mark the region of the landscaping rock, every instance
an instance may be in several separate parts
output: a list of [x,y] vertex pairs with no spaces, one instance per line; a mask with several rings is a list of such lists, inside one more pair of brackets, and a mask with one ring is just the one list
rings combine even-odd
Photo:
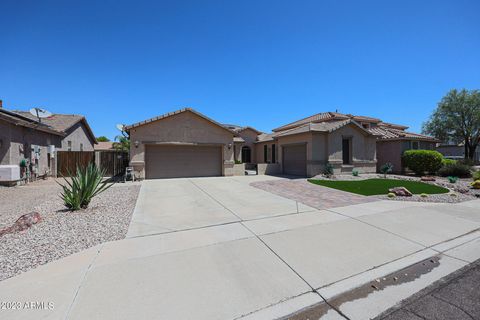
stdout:
[[394,188],[390,188],[389,191],[390,193],[394,193],[397,196],[407,197],[411,197],[413,195],[409,190],[404,187],[396,187]]
[[436,181],[435,177],[429,176],[422,176],[420,180],[425,182],[426,181],[432,181],[430,182]]
[[15,223],[11,226],[0,230],[0,236],[2,236],[8,233],[12,233],[21,231],[25,230],[29,228],[33,225],[41,221],[41,217],[39,213],[37,212],[32,212],[25,214],[18,218]]

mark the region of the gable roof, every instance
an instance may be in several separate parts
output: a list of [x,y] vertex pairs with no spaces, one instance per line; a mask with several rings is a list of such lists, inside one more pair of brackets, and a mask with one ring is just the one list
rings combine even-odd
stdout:
[[[96,139],[91,128],[83,115],[65,114],[53,114],[50,117],[41,119],[41,123],[47,125],[57,131],[66,133],[67,131],[79,122],[83,123],[90,137],[95,144],[97,143]],[[38,118],[33,115],[29,112],[15,110],[13,112],[22,116],[30,119],[34,121],[38,122]]]
[[288,136],[302,133],[311,132],[319,132],[330,133],[335,131],[347,125],[353,125],[367,135],[375,135],[375,134],[364,128],[362,126],[352,119],[347,119],[345,120],[332,121],[324,122],[318,122],[320,123],[311,122],[285,130],[280,131],[269,134],[263,134],[258,136],[257,142],[271,141],[278,137],[284,136]]
[[206,120],[227,131],[235,135],[237,133],[236,132],[230,129],[210,118],[191,108],[185,108],[155,117],[129,125],[125,126],[125,129],[127,132],[132,129],[146,124],[167,118],[176,115],[186,112],[190,112]]
[[30,128],[44,132],[64,137],[65,133],[54,128],[48,125],[29,118],[17,113],[0,108],[0,119],[16,125],[20,125],[21,126]]

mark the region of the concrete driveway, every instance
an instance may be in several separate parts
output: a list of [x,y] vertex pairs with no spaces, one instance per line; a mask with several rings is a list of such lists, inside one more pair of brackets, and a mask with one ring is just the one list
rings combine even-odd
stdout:
[[[0,283],[0,301],[34,301],[53,302],[54,309],[0,310],[0,318],[9,319],[276,319],[312,305],[321,306],[323,319],[369,319],[441,277],[456,270],[480,257],[480,201],[446,205],[383,201],[319,210],[250,186],[251,181],[278,178],[248,177],[180,179],[144,181],[132,220],[127,239],[101,245],[46,265]],[[402,281],[377,291],[353,295],[347,294],[353,289],[435,256],[439,261],[438,265],[408,281]]]

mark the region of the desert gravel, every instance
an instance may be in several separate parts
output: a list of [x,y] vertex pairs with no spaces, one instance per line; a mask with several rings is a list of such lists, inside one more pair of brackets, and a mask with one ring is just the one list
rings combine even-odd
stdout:
[[107,241],[123,239],[126,235],[140,187],[139,183],[116,184],[93,199],[87,209],[74,212],[67,211],[59,197],[60,188],[53,179],[12,188],[0,187],[0,228],[9,226],[15,222],[17,218],[26,213],[33,211],[38,211],[44,220],[25,231],[6,235],[0,237],[0,281],[41,265],[77,252]]

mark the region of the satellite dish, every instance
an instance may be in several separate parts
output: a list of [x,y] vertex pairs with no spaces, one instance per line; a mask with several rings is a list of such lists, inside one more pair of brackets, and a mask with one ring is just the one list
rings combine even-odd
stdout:
[[125,130],[125,125],[121,124],[117,124],[116,127],[120,132],[121,130],[121,132],[124,137],[128,137],[128,136]]
[[47,118],[52,116],[52,113],[44,109],[40,108],[31,108],[30,111],[31,114],[35,116],[39,119],[39,121],[40,123],[42,118]]

